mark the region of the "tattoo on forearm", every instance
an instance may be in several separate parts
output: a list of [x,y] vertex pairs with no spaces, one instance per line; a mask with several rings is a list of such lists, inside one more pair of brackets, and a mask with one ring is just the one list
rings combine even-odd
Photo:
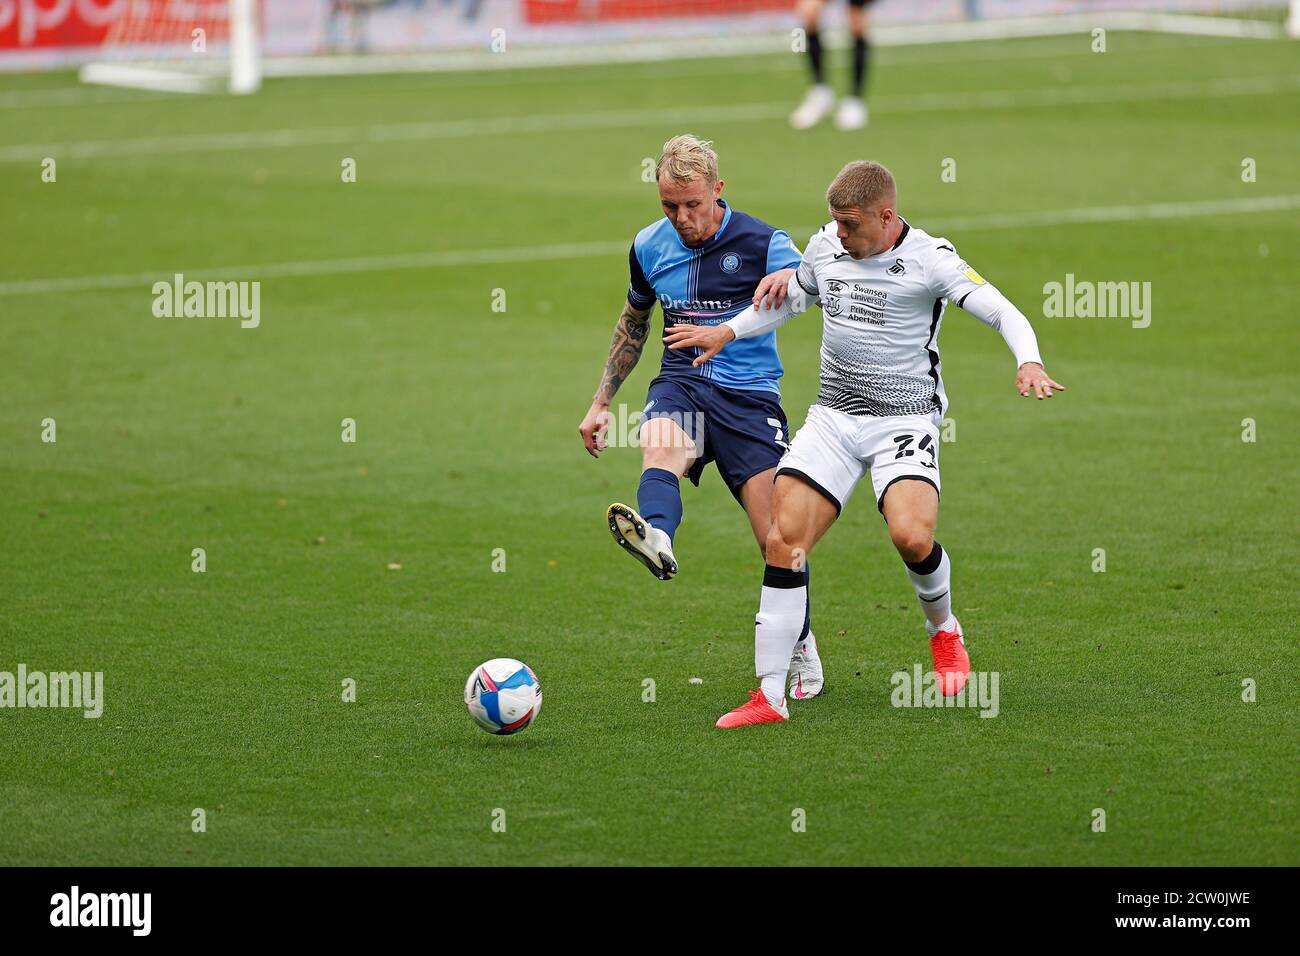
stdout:
[[627,302],[623,309],[611,343],[607,363],[598,389],[594,397],[595,401],[610,402],[625,379],[629,376],[639,360],[649,332],[651,309],[639,310]]

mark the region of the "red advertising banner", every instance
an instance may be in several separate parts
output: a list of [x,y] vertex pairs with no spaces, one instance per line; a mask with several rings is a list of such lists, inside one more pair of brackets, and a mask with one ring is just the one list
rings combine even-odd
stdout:
[[524,17],[526,22],[533,24],[567,24],[676,17],[705,17],[794,10],[796,0],[524,0]]
[[0,0],[0,52],[38,49],[97,46],[102,42],[109,26],[124,10],[127,0]]

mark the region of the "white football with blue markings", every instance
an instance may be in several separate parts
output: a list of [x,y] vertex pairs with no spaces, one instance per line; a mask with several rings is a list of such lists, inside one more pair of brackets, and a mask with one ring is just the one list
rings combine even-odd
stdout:
[[470,674],[465,686],[465,702],[471,716],[479,726],[493,734],[506,735],[517,733],[531,725],[538,715],[542,702],[542,690],[535,674],[525,663],[509,658],[496,658],[483,663]]

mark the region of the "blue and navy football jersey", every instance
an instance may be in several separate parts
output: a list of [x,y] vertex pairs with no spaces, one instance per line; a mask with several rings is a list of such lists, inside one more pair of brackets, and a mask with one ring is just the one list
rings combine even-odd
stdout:
[[[663,308],[665,327],[678,324],[717,325],[735,316],[750,304],[756,287],[764,276],[777,269],[798,267],[802,257],[787,233],[718,201],[726,212],[716,233],[698,247],[685,246],[669,219],[662,218],[638,232],[630,251],[629,303],[640,309],[648,308],[657,300]],[[691,364],[700,349],[663,350],[661,376],[703,378],[726,388],[779,392],[779,380],[784,372],[776,350],[775,331],[765,335],[734,341],[715,357],[697,368]]]

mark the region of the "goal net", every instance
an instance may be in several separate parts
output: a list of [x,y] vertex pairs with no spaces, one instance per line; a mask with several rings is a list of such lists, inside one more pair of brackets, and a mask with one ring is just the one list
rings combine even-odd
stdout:
[[212,92],[224,90],[240,95],[255,92],[261,85],[261,59],[256,42],[260,31],[257,0],[123,0],[118,16],[111,21],[100,49],[100,58],[82,66],[81,78],[84,82],[137,87],[177,92]]
[[[177,91],[253,93],[263,77],[470,69],[666,59],[788,50],[797,21],[794,0],[110,0],[118,10],[93,61],[82,68],[84,81]],[[1233,36],[1273,37],[1300,33],[1300,0],[881,0],[870,7],[874,42],[889,45],[1087,32],[1098,27]],[[829,0],[823,16],[832,43],[846,16],[844,0]]]

